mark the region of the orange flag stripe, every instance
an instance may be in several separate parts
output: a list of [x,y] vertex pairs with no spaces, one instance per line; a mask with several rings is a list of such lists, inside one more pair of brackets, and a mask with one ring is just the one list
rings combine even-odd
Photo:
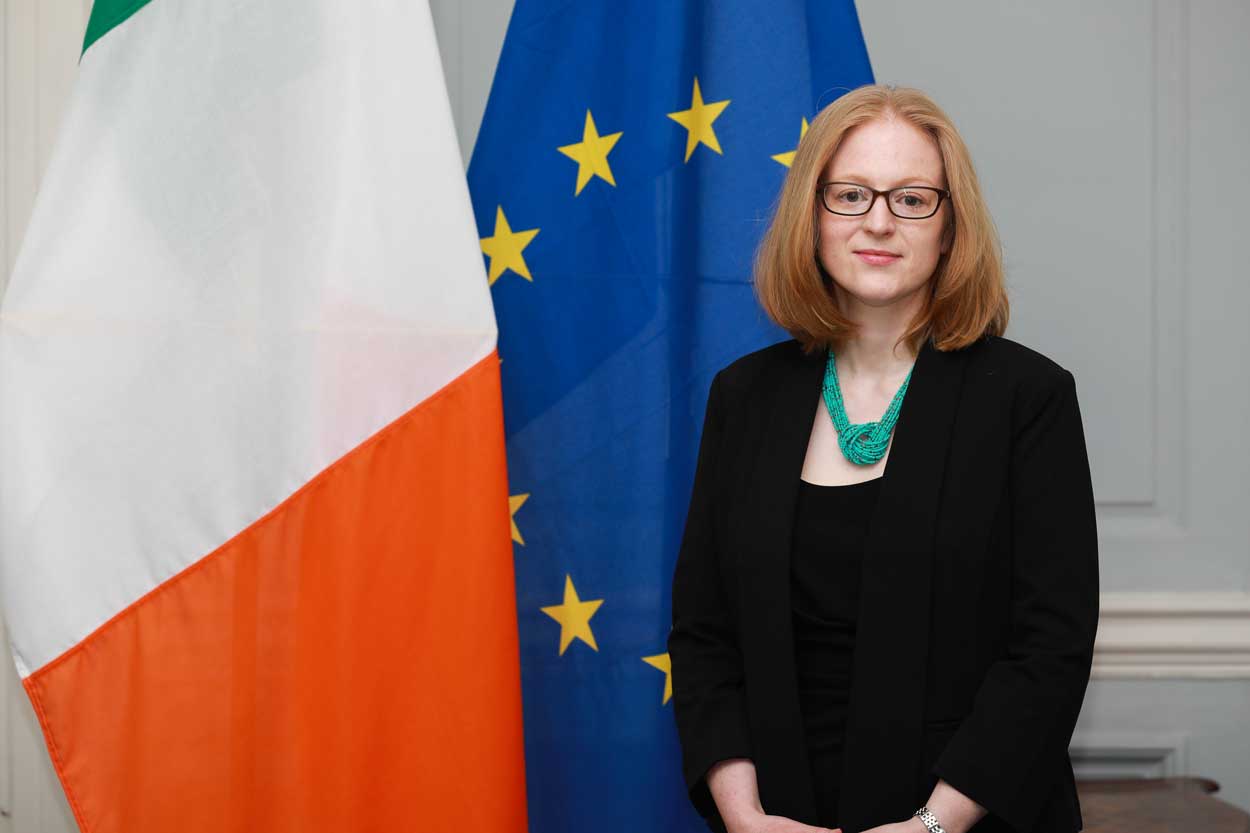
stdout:
[[258,522],[133,604],[63,655],[24,681],[80,826],[90,833],[169,831],[451,830],[524,832],[526,825],[519,659],[498,359],[495,352],[321,473]]

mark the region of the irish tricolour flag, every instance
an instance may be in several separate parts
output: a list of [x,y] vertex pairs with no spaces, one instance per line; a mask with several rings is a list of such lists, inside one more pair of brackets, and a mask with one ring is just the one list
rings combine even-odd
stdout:
[[517,634],[495,323],[428,9],[422,0],[343,2],[339,0],[96,0],[75,91],[0,313],[0,578],[11,649],[78,823],[84,831],[521,831],[526,826]]

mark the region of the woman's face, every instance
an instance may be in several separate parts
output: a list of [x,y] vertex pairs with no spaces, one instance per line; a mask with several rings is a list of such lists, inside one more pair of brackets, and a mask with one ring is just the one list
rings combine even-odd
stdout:
[[[878,196],[868,214],[847,216],[826,211],[818,195],[816,209],[818,216],[818,256],[826,271],[834,278],[836,300],[845,315],[857,303],[872,307],[885,307],[915,298],[918,291],[925,288],[936,267],[940,255],[950,247],[942,231],[948,221],[949,201],[944,198],[936,214],[926,219],[900,219],[890,212],[884,196]],[[902,118],[885,118],[868,122],[850,130],[823,172],[820,182],[838,181],[851,182],[882,190],[904,185],[919,185],[947,188],[942,160],[935,140]],[[874,251],[893,256],[869,256]]]

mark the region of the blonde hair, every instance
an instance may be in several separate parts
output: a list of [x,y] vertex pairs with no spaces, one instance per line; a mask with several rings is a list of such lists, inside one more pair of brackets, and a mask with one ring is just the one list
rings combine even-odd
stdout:
[[981,193],[968,149],[949,117],[924,92],[911,88],[874,84],[859,87],[826,106],[815,118],[800,143],[781,190],[772,220],[756,252],[753,280],[757,299],[768,316],[802,343],[805,353],[839,346],[856,335],[857,325],[841,314],[816,255],[819,212],[817,184],[848,130],[873,120],[892,116],[904,119],[934,139],[942,159],[953,211],[942,234],[952,236],[949,250],[941,255],[930,281],[925,305],[901,337],[915,351],[930,336],[938,350],[961,349],[986,334],[1002,335],[1009,320],[1009,304],[1004,283],[1001,249],[996,231]]

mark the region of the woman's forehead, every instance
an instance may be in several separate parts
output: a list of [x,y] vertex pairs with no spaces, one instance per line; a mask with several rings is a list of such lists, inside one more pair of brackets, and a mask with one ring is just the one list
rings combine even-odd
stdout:
[[848,131],[824,171],[824,178],[850,180],[882,189],[925,180],[936,187],[944,187],[945,180],[941,155],[933,138],[903,119],[873,120]]

